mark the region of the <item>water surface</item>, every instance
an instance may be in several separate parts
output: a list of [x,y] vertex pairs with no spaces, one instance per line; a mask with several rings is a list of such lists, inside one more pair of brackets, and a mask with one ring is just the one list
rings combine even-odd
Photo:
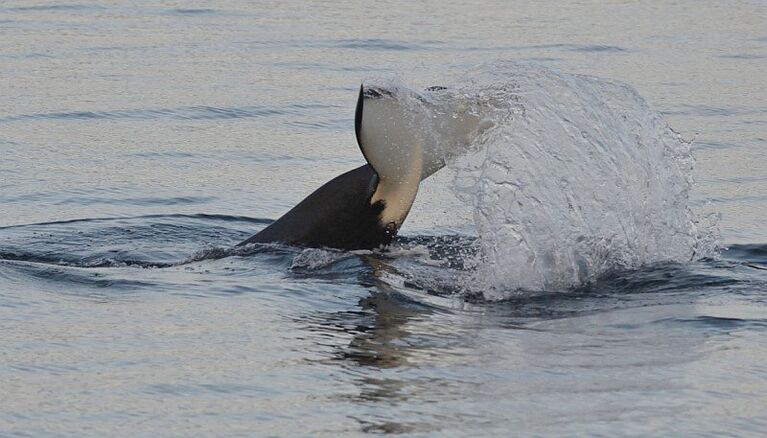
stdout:
[[[308,5],[296,2],[67,2],[4,2],[0,7],[0,329],[0,435],[167,435],[352,436],[370,433],[454,436],[541,435],[759,435],[767,426],[767,240],[763,219],[767,214],[767,10],[762,2],[681,2],[651,5],[616,2],[566,2],[562,4],[347,2]],[[685,263],[658,263],[635,270],[617,271],[574,289],[511,295],[497,302],[461,288],[472,259],[473,212],[449,191],[454,176],[448,169],[425,182],[399,240],[387,251],[352,253],[273,246],[231,251],[233,245],[262,228],[326,180],[363,163],[353,133],[353,108],[360,81],[394,75],[415,88],[452,82],[470,68],[499,59],[529,62],[566,72],[610,78],[632,85],[691,145],[696,164],[691,206],[721,214],[722,257]]]

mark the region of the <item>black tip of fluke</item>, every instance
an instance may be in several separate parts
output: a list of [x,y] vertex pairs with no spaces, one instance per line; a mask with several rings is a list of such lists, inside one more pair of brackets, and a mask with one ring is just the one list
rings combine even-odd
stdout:
[[361,137],[361,126],[363,110],[364,92],[364,86],[365,85],[361,84],[355,111],[355,132],[358,145],[362,150]]

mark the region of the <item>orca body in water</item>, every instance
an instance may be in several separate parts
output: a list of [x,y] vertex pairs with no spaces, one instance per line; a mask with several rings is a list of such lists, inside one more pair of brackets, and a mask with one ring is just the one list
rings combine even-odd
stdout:
[[379,200],[373,203],[372,198],[379,184],[378,174],[367,164],[343,174],[326,183],[277,220],[255,235],[240,244],[278,242],[308,246],[323,246],[344,249],[366,249],[388,244],[397,232],[395,224],[384,224],[381,215],[385,207],[385,201]]
[[[360,89],[355,112],[355,131],[358,144],[368,163],[335,178],[322,186],[277,220],[261,231],[238,245],[274,242],[314,247],[322,246],[343,249],[370,249],[389,244],[403,224],[415,199],[420,181],[442,168],[451,152],[478,132],[488,127],[480,124],[480,116],[474,112],[465,110],[446,111],[420,94],[398,87],[379,87],[362,85]],[[453,140],[445,142],[448,147],[440,148],[431,132],[435,129],[444,129],[444,122],[449,123],[448,133]],[[427,92],[439,93],[444,87],[431,87]]]

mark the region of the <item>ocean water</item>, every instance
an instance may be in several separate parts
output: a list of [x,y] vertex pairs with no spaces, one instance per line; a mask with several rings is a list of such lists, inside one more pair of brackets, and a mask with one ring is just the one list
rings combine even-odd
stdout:
[[[767,80],[767,5],[758,1],[601,2],[250,2],[103,2],[4,1],[0,11],[0,436],[352,436],[387,433],[420,436],[761,436],[767,428]],[[274,220],[325,181],[364,162],[353,135],[354,106],[361,81],[397,81],[416,94],[432,85],[447,86],[452,99],[491,103],[493,126],[452,157],[447,167],[425,181],[397,241],[389,249],[350,252],[271,245],[232,248]]]

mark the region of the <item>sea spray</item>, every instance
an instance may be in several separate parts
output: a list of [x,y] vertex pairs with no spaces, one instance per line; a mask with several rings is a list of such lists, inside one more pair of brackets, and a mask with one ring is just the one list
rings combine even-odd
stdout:
[[502,62],[476,68],[460,81],[459,94],[506,102],[507,111],[496,120],[494,128],[481,134],[464,153],[453,158],[449,166],[456,172],[453,187],[459,198],[473,206],[480,260],[466,287],[483,292],[487,298],[502,298],[524,291],[560,290],[586,283],[612,270],[629,269],[660,262],[686,262],[711,255],[716,246],[710,229],[700,230],[688,205],[694,164],[690,143],[682,139],[630,86],[612,81],[560,72],[534,65]]

